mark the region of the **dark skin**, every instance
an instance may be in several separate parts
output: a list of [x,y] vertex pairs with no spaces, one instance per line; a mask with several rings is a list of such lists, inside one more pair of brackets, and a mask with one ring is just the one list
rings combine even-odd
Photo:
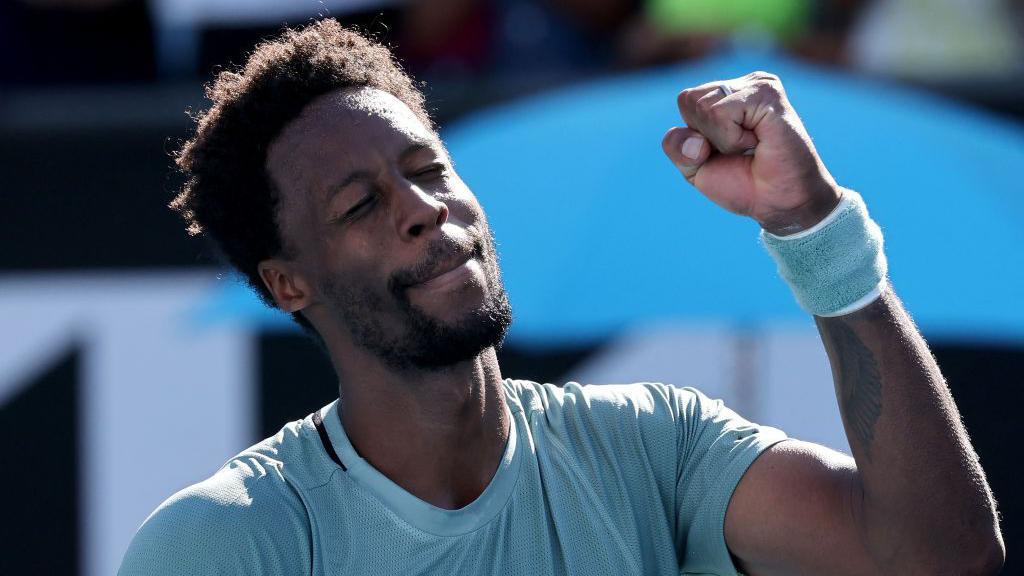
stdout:
[[[439,140],[400,101],[378,90],[335,91],[316,100],[274,140],[266,164],[282,196],[278,223],[289,255],[261,262],[260,273],[283,311],[302,311],[322,335],[338,373],[343,423],[355,447],[372,465],[412,494],[441,508],[460,508],[476,499],[492,479],[510,431],[499,368],[492,346],[469,359],[435,369],[397,368],[361,344],[359,327],[371,322],[381,334],[400,339],[405,329],[401,308],[389,296],[389,281],[427,261],[427,245],[441,237],[462,241],[487,229],[483,210],[455,173]],[[814,444],[792,440],[773,445],[752,464],[739,483],[726,512],[724,534],[737,566],[749,575],[802,574],[994,574],[1003,561],[1004,549],[991,494],[951,397],[923,339],[891,290],[886,289],[878,300],[857,312],[834,318],[816,318],[833,370],[835,387],[853,458]],[[682,91],[678,102],[687,127],[672,128],[663,139],[664,151],[689,182],[721,207],[752,218],[768,231],[783,236],[815,225],[836,206],[844,192],[829,175],[775,76],[757,73],[729,81],[736,93],[726,98],[715,83]],[[440,283],[407,290],[408,302],[439,322],[454,323],[471,316],[495,295],[494,261],[485,257]],[[342,284],[358,292],[367,306],[349,305],[327,286]],[[350,219],[347,215],[370,196],[375,204]],[[445,167],[444,177],[427,176],[433,164]]]
[[[751,465],[737,487],[726,513],[725,538],[738,566],[748,575],[996,574],[1006,554],[991,492],[949,391],[925,341],[888,284],[879,298],[862,309],[836,317],[814,317],[831,364],[837,399],[853,458],[810,442],[788,441],[769,448]],[[815,225],[835,207],[844,193],[827,171],[777,77],[762,71],[727,81],[734,93],[727,97],[715,82],[681,91],[677,102],[687,127],[671,128],[663,139],[663,150],[690,183],[709,199],[728,210],[754,219],[767,231],[783,237]],[[742,153],[754,146],[753,155]]]
[[[287,246],[294,247],[292,257],[262,261],[259,272],[283,311],[303,311],[324,340],[339,378],[339,392],[343,400],[341,417],[350,440],[361,456],[400,486],[421,499],[442,508],[458,509],[473,501],[487,487],[500,461],[509,432],[501,375],[493,346],[472,359],[436,370],[396,369],[359,344],[344,314],[321,289],[331,277],[362,285],[384,302],[378,311],[385,332],[400,335],[403,329],[400,311],[388,305],[388,279],[397,271],[414,269],[427,260],[426,245],[442,236],[465,237],[469,228],[486,226],[483,211],[473,194],[455,173],[438,137],[419,122],[407,107],[391,95],[372,89],[347,89],[319,97],[282,131],[268,151],[267,168],[282,194],[278,223]],[[481,304],[488,290],[478,264],[454,281],[435,289],[417,288],[408,291],[409,302],[441,320],[465,315]]]

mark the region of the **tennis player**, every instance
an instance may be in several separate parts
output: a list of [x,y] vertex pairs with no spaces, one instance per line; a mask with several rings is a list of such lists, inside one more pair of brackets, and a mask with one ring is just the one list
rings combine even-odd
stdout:
[[[840,187],[828,173],[776,76],[762,72],[682,90],[677,101],[685,126],[668,130],[662,149],[690,184],[722,208],[758,221],[763,243],[803,308],[813,314],[832,366],[838,402],[853,458],[752,422],[695,389],[659,383],[595,386],[541,384],[503,377],[495,353],[513,319],[484,210],[458,174],[424,107],[424,98],[386,49],[328,19],[259,45],[241,70],[220,72],[208,92],[214,105],[199,117],[196,133],[176,157],[188,180],[172,204],[188,221],[190,233],[209,236],[267,302],[291,314],[326,349],[337,373],[339,398],[230,459],[214,475],[171,496],[140,527],[122,561],[121,575],[608,574],[994,575],[1003,564],[1004,550],[993,497],[939,368],[888,281],[881,234],[857,192]],[[510,172],[523,173],[514,149],[496,149]]]

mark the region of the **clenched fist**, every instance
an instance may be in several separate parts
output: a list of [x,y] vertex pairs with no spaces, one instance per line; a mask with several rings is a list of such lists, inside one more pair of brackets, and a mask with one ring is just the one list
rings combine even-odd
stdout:
[[732,212],[754,218],[766,231],[779,235],[791,234],[811,227],[831,212],[840,200],[841,190],[821,161],[801,121],[790,104],[778,76],[763,72],[755,72],[737,79],[710,83],[684,90],[678,95],[678,106],[687,127],[673,127],[664,136],[662,145],[666,154],[687,180],[712,201]]

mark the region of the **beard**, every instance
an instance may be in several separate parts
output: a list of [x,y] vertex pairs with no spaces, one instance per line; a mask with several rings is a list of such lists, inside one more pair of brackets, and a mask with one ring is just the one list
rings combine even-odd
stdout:
[[[448,240],[429,245],[427,261],[413,271],[401,271],[392,276],[388,291],[375,291],[366,286],[355,286],[336,277],[330,277],[321,282],[320,290],[342,316],[355,343],[375,355],[391,368],[403,371],[414,369],[435,371],[474,358],[488,348],[501,346],[512,320],[511,306],[502,282],[493,237],[488,229],[465,244]],[[470,254],[480,262],[484,275],[484,299],[481,305],[457,318],[445,321],[428,314],[411,303],[405,289],[418,270],[431,270],[454,254]],[[384,321],[389,308],[393,311],[397,308],[401,329],[389,329]]]

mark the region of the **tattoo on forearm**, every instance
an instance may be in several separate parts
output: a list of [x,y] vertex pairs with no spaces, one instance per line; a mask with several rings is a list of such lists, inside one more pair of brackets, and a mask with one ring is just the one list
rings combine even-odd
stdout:
[[835,353],[834,361],[838,362],[838,386],[843,410],[855,440],[859,443],[865,455],[870,460],[874,429],[882,410],[882,398],[881,379],[878,364],[874,355],[850,326],[840,318],[829,323],[828,331],[831,337]]

